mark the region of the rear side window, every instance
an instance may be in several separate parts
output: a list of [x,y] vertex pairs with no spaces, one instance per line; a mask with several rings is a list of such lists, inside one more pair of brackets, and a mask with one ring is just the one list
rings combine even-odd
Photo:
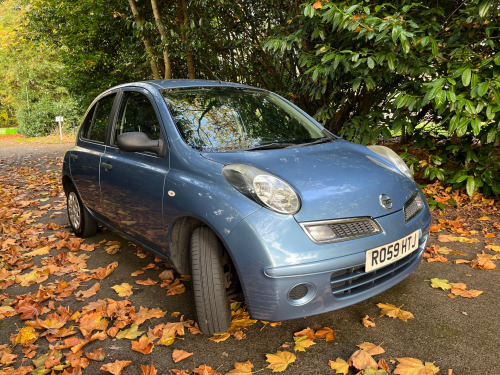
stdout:
[[88,114],[83,125],[82,136],[83,138],[98,142],[104,143],[106,141],[107,129],[110,116],[116,94],[110,94],[97,102]]
[[158,140],[161,136],[160,125],[154,109],[150,101],[147,96],[139,92],[129,91],[125,91],[124,94],[116,126],[114,139],[115,145],[118,136],[123,133],[128,132],[143,132],[152,140]]

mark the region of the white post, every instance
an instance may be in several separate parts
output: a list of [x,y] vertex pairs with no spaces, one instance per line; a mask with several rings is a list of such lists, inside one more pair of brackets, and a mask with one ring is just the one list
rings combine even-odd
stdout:
[[62,131],[62,123],[64,119],[63,120],[63,116],[56,116],[56,122],[58,123],[60,135],[60,139],[61,141],[63,140]]

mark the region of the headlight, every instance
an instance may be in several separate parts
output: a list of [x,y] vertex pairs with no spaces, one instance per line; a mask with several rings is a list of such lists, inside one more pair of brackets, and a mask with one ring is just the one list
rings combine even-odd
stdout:
[[300,200],[297,194],[291,186],[283,180],[269,173],[247,165],[239,164],[232,164],[224,167],[222,173],[225,179],[234,187],[243,194],[265,207],[282,214],[294,214],[300,210]]
[[411,179],[414,180],[413,174],[401,157],[389,148],[384,146],[372,145],[367,147],[375,152],[398,168],[399,170]]

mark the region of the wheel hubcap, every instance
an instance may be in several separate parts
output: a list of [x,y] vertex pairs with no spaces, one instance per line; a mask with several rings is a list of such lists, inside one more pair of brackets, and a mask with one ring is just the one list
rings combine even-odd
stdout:
[[74,229],[80,229],[81,221],[81,216],[80,207],[79,203],[78,198],[74,192],[70,192],[69,196],[68,197],[68,212],[70,221]]

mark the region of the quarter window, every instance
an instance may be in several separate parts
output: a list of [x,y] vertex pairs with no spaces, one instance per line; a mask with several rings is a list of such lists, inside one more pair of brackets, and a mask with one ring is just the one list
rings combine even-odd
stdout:
[[113,105],[114,99],[117,94],[111,94],[101,99],[96,105],[95,108],[95,113],[93,121],[88,132],[87,138],[91,140],[104,143],[106,141],[107,129],[110,115]]
[[152,140],[160,139],[161,135],[160,125],[154,109],[150,101],[147,96],[139,92],[129,91],[125,91],[123,97],[123,98],[115,131],[114,141],[116,145],[116,140],[119,135],[126,132],[143,132]]

